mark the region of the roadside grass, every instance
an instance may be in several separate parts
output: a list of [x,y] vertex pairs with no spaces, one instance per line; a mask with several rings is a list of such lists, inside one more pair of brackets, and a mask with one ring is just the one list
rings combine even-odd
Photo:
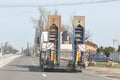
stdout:
[[106,62],[96,62],[96,67],[105,67]]
[[[105,67],[106,63],[107,62],[96,62],[96,67]],[[120,63],[117,64],[109,68],[120,68]]]
[[120,68],[120,63],[117,64],[111,67],[112,68]]

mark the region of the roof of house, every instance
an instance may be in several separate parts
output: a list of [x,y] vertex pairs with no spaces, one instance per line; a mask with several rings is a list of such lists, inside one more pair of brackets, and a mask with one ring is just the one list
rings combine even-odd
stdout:
[[85,44],[96,47],[98,46],[94,43],[88,40],[87,41],[86,39]]

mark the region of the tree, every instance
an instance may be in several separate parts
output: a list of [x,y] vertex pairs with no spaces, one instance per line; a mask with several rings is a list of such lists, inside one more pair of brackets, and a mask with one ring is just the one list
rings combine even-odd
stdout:
[[108,57],[109,57],[110,53],[114,52],[115,50],[116,49],[110,46],[108,48],[107,46],[104,50],[104,54]]
[[110,54],[109,48],[107,46],[104,50],[104,53],[108,58]]
[[100,48],[100,52],[104,52],[104,49],[102,45]]
[[120,46],[119,44],[118,49],[117,51],[120,52]]
[[14,53],[18,52],[18,50],[14,48],[11,44],[9,44],[8,40],[7,43],[6,41],[2,47],[3,50],[5,54],[8,53]]
[[102,45],[100,48],[97,48],[97,52],[99,53],[103,53],[104,51],[104,49]]
[[114,52],[115,50],[115,48],[110,46],[109,47],[110,52]]
[[73,35],[72,31],[73,31],[71,27],[72,26],[66,25],[62,25],[62,28],[67,31],[70,38],[70,42],[72,42],[72,37]]
[[41,44],[40,45],[42,32],[43,31],[46,29],[47,29],[48,23],[48,15],[51,15],[49,14],[53,15],[57,15],[58,13],[59,12],[55,9],[52,14],[51,11],[49,11],[42,7],[39,8],[40,15],[38,16],[40,16],[38,20],[34,19],[32,19],[32,20],[34,24],[35,32],[35,36],[34,43],[35,53],[39,52],[37,51],[40,50],[40,46]]
[[102,53],[100,52],[104,53],[108,58],[110,54],[111,53],[115,51],[115,48],[110,46],[109,47],[105,47],[105,48],[102,46],[98,48],[97,51],[98,53]]
[[35,53],[37,53],[40,48],[40,43],[38,42],[41,42],[41,36],[42,32],[47,26],[47,20],[48,12],[43,8],[39,8],[40,16],[38,20],[32,19],[32,20],[34,24],[35,32],[35,36],[34,43]]

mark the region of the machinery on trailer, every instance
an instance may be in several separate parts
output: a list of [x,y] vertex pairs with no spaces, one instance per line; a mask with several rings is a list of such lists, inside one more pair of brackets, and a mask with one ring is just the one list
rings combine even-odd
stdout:
[[[60,69],[73,70],[71,71],[77,70],[81,70],[81,66],[82,67],[84,66],[84,62],[83,58],[85,49],[84,40],[85,42],[84,37],[84,31],[85,33],[84,27],[80,23],[81,20],[84,24],[84,18],[86,17],[82,16],[75,16],[74,19],[74,25],[75,23],[73,30],[73,34],[72,49],[72,57],[71,55],[72,59],[71,60],[67,60],[65,61],[61,60],[60,57],[60,37],[61,21],[61,16],[51,15],[49,16],[48,17],[48,40],[45,44],[45,42],[41,42],[42,45],[43,43],[46,47],[46,49],[42,49],[42,46],[44,45],[39,46],[41,47],[40,56],[40,67],[42,71],[45,71],[47,69]],[[66,63],[64,65],[63,61],[64,62]]]
[[73,60],[72,61],[74,68],[80,67],[81,68],[85,68],[84,59],[85,45],[85,28],[84,30],[85,26],[85,21],[84,23],[85,17],[83,16],[74,16],[74,21],[73,36],[72,50],[73,48],[72,53]]
[[[40,57],[40,65],[42,70],[44,71],[46,69],[54,69],[54,68],[59,66],[59,63],[60,59],[59,61],[60,57],[59,59],[60,47],[60,35],[59,37],[60,33],[61,20],[61,16],[56,16],[50,15],[52,16],[48,16],[48,42],[46,44],[46,49],[44,52],[41,48]],[[43,56],[45,57],[42,57]]]

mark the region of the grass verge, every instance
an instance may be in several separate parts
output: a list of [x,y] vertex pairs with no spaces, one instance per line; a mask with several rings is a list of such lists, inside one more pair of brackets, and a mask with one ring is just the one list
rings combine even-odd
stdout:
[[105,67],[106,62],[96,62],[96,67]]
[[[106,63],[107,62],[96,62],[96,67],[105,67]],[[117,64],[111,67],[112,68],[120,68],[120,63]]]

